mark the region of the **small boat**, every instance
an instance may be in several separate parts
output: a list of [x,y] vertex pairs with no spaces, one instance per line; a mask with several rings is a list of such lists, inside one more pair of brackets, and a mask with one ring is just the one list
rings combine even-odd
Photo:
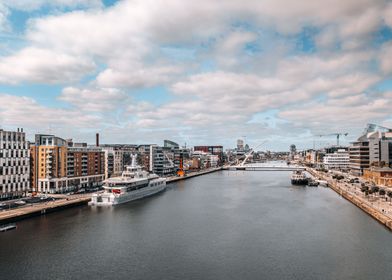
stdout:
[[320,184],[319,183],[313,180],[309,180],[308,185],[310,187],[316,187]]
[[1,225],[0,228],[0,232],[4,232],[10,230],[16,229],[17,228],[16,224],[7,224],[5,225]]
[[14,202],[15,204],[20,205],[24,205],[27,203],[25,201],[21,200]]
[[324,187],[328,187],[328,182],[324,180],[316,180],[316,183],[317,181],[319,185]]

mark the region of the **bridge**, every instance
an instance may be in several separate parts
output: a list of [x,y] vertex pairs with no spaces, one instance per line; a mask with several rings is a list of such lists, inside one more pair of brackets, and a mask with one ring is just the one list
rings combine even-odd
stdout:
[[224,170],[235,171],[305,171],[306,169],[305,167],[296,165],[286,165],[288,166],[280,165],[269,165],[261,164],[263,165],[251,164],[247,164],[243,165],[227,166],[223,168]]
[[[271,164],[261,163],[254,163],[246,164],[249,159],[250,159],[254,152],[254,149],[252,149],[246,154],[245,155],[245,159],[241,162],[236,164],[225,166],[223,168],[224,170],[237,171],[305,171],[306,169],[305,167],[297,165],[291,165],[281,162],[274,162],[278,164],[274,164],[272,161]],[[257,146],[256,149],[265,143],[267,141],[264,141],[264,142]]]

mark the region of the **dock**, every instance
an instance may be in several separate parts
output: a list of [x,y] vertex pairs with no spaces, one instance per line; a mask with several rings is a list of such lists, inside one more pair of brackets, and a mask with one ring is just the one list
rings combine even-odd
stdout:
[[16,224],[5,224],[7,225],[0,226],[0,232],[3,232],[15,229],[17,228]]
[[61,199],[54,201],[44,203],[40,203],[28,205],[14,209],[0,211],[0,225],[18,221],[27,218],[41,215],[49,213],[76,206],[87,204],[91,199],[91,194],[87,195],[70,196],[66,198],[65,194]]

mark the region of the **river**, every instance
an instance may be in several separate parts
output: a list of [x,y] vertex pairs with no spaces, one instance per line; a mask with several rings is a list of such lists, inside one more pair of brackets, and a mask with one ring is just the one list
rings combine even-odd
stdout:
[[278,172],[220,171],[214,173],[170,184],[166,192],[153,197],[111,208],[93,208],[86,206],[74,208],[18,222],[18,229],[0,234],[0,279],[7,279],[313,279],[392,279],[392,233],[369,216],[328,188],[293,186],[289,182],[290,172]]

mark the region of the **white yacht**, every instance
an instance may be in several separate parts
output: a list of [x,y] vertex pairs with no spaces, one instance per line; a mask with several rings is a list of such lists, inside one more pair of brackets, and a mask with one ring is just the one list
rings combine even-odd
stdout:
[[136,155],[132,155],[132,162],[131,166],[127,166],[120,177],[116,177],[110,178],[104,181],[104,193],[93,194],[89,205],[96,206],[108,206],[115,205],[139,199],[156,194],[166,189],[166,179],[142,170],[142,168],[136,164]]

